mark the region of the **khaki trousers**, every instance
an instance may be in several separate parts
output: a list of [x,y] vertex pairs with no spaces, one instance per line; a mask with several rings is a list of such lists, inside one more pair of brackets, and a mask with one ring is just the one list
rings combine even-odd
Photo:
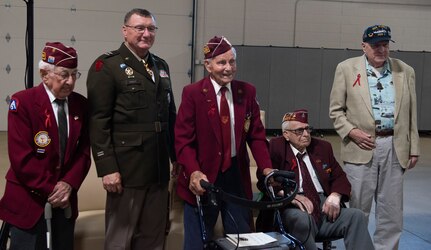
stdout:
[[122,194],[112,193],[107,194],[105,226],[106,233],[105,244],[105,250],[140,250],[145,249],[162,250],[164,246],[166,234],[166,228],[168,217],[168,189],[167,185],[152,185],[143,189],[124,188]]
[[373,158],[369,163],[362,165],[345,162],[344,169],[352,186],[352,195],[348,206],[360,209],[364,212],[368,220],[373,200],[376,202],[375,216],[376,224],[376,229],[374,235],[374,245],[376,250],[397,250],[403,227],[403,175],[404,171],[399,162],[393,144],[393,136],[376,137],[376,147],[373,152]]

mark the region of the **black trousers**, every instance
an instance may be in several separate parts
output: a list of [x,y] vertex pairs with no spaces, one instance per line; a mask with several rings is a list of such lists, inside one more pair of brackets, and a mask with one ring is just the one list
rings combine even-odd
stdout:
[[[10,250],[47,250],[47,239],[46,235],[47,231],[47,225],[43,214],[34,227],[30,229],[21,229],[12,225],[10,229]],[[52,241],[52,250],[73,250],[74,234],[74,230],[75,220],[65,218],[63,209],[57,208],[53,208],[52,213],[51,225]]]

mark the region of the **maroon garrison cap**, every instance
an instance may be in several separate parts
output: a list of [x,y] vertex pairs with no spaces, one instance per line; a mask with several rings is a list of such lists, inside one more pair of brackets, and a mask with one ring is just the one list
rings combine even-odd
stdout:
[[231,43],[223,36],[219,37],[215,36],[214,38],[210,39],[206,45],[205,45],[203,50],[205,57],[205,59],[208,59],[216,57],[216,56],[224,53],[231,49],[232,47]]
[[297,110],[292,112],[286,113],[283,117],[282,123],[288,121],[296,121],[304,123],[308,123],[308,111],[304,109],[300,109],[302,110]]
[[66,46],[59,42],[47,42],[42,52],[42,61],[57,66],[59,66],[72,69],[77,67],[78,62],[77,61],[77,54],[75,49],[71,47]]

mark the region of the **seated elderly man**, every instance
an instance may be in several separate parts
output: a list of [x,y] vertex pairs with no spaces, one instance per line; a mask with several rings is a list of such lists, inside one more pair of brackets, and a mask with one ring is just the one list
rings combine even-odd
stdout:
[[[366,221],[363,212],[357,209],[340,207],[341,201],[348,201],[351,187],[344,172],[334,157],[332,148],[329,142],[310,137],[311,128],[308,123],[308,112],[304,110],[298,110],[284,115],[282,123],[283,136],[273,138],[270,142],[270,153],[273,167],[282,170],[295,171],[296,181],[299,186],[298,193],[290,205],[280,211],[285,229],[291,234],[301,241],[307,250],[316,249],[315,238],[324,238],[343,237],[346,249],[374,249],[367,227]],[[263,231],[273,231],[273,211],[264,209],[259,215],[257,223],[257,229]],[[259,178],[259,187],[263,178]]]

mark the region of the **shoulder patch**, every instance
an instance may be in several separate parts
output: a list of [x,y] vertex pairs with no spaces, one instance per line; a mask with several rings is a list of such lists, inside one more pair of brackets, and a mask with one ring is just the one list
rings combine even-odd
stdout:
[[15,98],[11,99],[9,106],[9,111],[13,112],[17,112],[18,111],[18,107],[19,103],[18,99],[13,99]]
[[95,71],[98,72],[102,70],[104,64],[102,60],[97,60],[95,63]]

